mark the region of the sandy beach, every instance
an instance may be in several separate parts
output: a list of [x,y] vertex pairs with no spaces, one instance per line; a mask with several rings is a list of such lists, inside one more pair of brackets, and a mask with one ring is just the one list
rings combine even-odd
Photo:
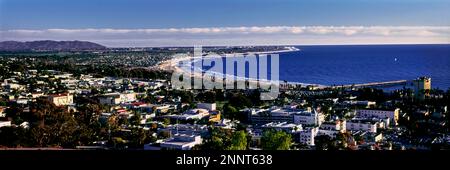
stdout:
[[[162,62],[153,68],[166,71],[171,71],[176,72],[180,74],[187,71],[182,68],[180,68],[179,63],[182,62],[188,62],[182,64],[188,64],[202,58],[203,57],[192,57],[187,54],[176,57]],[[215,57],[219,58],[228,57],[237,57],[247,55],[273,54],[283,53],[288,52],[300,51],[300,49],[293,47],[285,47],[285,50],[270,51],[260,52],[253,52],[237,53],[225,54],[214,56],[207,56],[210,57]],[[236,81],[248,81],[249,83],[260,84],[264,83],[265,85],[270,84],[277,84],[277,85],[281,84],[280,80],[275,81],[265,80],[247,79],[243,77],[238,77],[231,75],[224,75],[225,79],[228,83],[232,83],[236,77]],[[222,73],[207,72],[203,74],[199,71],[194,71],[194,73],[190,73],[194,79],[199,79],[206,78],[206,76],[216,74],[215,76],[218,77],[223,76]],[[289,84],[296,84],[304,86],[311,85],[313,84],[309,84],[296,82],[289,82]],[[223,83],[221,79],[215,79],[219,83]]]
[[[177,66],[179,62],[190,60],[194,60],[202,58],[203,57],[192,57],[185,54],[184,57],[177,57],[167,60],[161,62],[155,66],[154,67],[154,68],[167,71],[178,71],[181,69]],[[284,47],[287,49],[283,50],[271,51],[259,52],[255,52],[237,53],[225,54],[216,56],[217,58],[228,57],[233,57],[246,55],[257,54],[272,54],[288,52],[299,51],[300,49],[293,47]],[[207,57],[211,57],[213,56],[209,56]]]

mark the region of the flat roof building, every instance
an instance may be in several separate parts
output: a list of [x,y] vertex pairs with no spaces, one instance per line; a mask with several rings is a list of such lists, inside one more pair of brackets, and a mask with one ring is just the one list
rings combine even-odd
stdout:
[[190,150],[196,145],[202,144],[202,140],[201,136],[197,135],[175,134],[172,139],[170,139],[160,144],[161,149],[166,150]]

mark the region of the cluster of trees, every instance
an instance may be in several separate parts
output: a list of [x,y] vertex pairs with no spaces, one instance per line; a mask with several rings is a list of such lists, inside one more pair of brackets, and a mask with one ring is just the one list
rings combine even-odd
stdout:
[[76,121],[81,117],[75,117],[64,108],[58,107],[46,100],[39,99],[38,101],[30,106],[30,112],[24,112],[15,108],[12,110],[7,109],[7,117],[11,118],[14,124],[20,124],[25,121],[29,123],[29,128],[15,127],[4,127],[0,129],[0,145],[4,145],[10,147],[18,147],[22,146],[27,147],[50,147],[54,146],[69,147],[73,147],[77,145],[87,144],[89,142],[93,141],[92,138],[96,136],[94,131],[89,126],[96,126],[92,124],[89,125],[82,123],[84,121]]
[[[315,137],[315,146],[316,150],[340,150],[347,149],[347,138],[348,140],[351,136],[351,134],[347,132],[347,133],[338,133],[335,139],[333,139],[327,135],[320,135]],[[358,139],[354,139],[358,141],[360,140]]]
[[223,90],[216,89],[214,90],[210,90],[198,93],[195,98],[198,101],[209,103],[213,103],[217,101],[224,101],[225,99]]
[[257,90],[253,90],[250,94],[245,94],[240,92],[232,93],[227,93],[226,97],[227,95],[226,101],[229,101],[223,106],[223,110],[224,116],[230,119],[235,120],[239,120],[243,122],[245,122],[247,117],[247,115],[240,113],[239,110],[247,108],[259,106],[263,104],[263,103],[260,99],[260,92]]
[[91,145],[96,141],[107,141],[109,146],[119,148],[122,146],[141,148],[146,143],[156,140],[153,134],[157,129],[146,131],[141,128],[131,128],[131,131],[121,131],[119,127],[125,124],[130,125],[138,125],[140,121],[140,116],[138,113],[125,123],[118,117],[114,115],[108,118],[104,121],[100,120],[100,115],[104,107],[90,100],[83,100],[77,99],[79,103],[78,111],[74,113],[69,111],[63,107],[57,107],[52,103],[45,99],[39,99],[31,105],[29,112],[24,112],[20,107],[12,106],[6,110],[7,117],[15,124],[20,124],[24,122],[28,122],[29,128],[18,126],[4,127],[0,128],[0,146],[15,147],[59,147],[72,148],[76,146]]
[[291,135],[283,131],[278,131],[274,130],[270,129],[272,130],[266,130],[263,134],[261,138],[261,146],[263,150],[289,150],[292,144],[292,139]]
[[194,149],[203,150],[246,150],[248,147],[248,143],[249,137],[245,131],[243,130],[234,132],[232,131],[233,130],[214,127],[213,127],[209,129],[210,134],[205,138],[205,142],[201,145],[196,146]]
[[[210,129],[210,135],[205,138],[205,142],[201,145],[195,147],[194,149],[203,150],[245,150],[249,149],[252,144],[252,137],[244,130],[233,131],[229,129],[216,128],[214,127]],[[289,150],[292,145],[292,139],[291,135],[286,133],[282,131],[278,131],[270,129],[265,131],[262,136],[259,143],[256,144],[264,150]]]
[[[173,90],[170,92],[170,96],[175,97],[179,97],[181,98],[181,102],[184,103],[193,103],[194,99],[194,94],[192,92],[184,90]],[[167,94],[169,94],[168,92]]]

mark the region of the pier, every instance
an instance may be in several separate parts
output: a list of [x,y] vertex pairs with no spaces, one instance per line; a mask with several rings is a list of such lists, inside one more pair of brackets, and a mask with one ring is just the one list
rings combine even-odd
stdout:
[[385,87],[397,85],[406,85],[407,81],[408,80],[396,80],[394,81],[375,82],[368,83],[356,84],[348,85],[332,86],[328,86],[331,88],[356,88],[373,87]]
[[375,82],[358,84],[344,85],[335,85],[329,86],[313,84],[307,84],[291,83],[287,82],[283,83],[280,83],[280,90],[282,91],[298,89],[300,87],[307,87],[311,90],[327,89],[332,88],[330,89],[347,88],[355,88],[374,87],[386,87],[400,85],[405,85],[409,81],[405,80],[397,80],[393,81]]

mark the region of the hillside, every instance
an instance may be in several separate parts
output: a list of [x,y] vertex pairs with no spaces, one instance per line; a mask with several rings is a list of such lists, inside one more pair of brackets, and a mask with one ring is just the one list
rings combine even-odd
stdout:
[[86,50],[102,50],[107,49],[106,47],[99,44],[94,43],[85,41],[60,41],[45,40],[41,41],[30,41],[26,42],[12,41],[8,41],[0,42],[0,51],[65,51]]

